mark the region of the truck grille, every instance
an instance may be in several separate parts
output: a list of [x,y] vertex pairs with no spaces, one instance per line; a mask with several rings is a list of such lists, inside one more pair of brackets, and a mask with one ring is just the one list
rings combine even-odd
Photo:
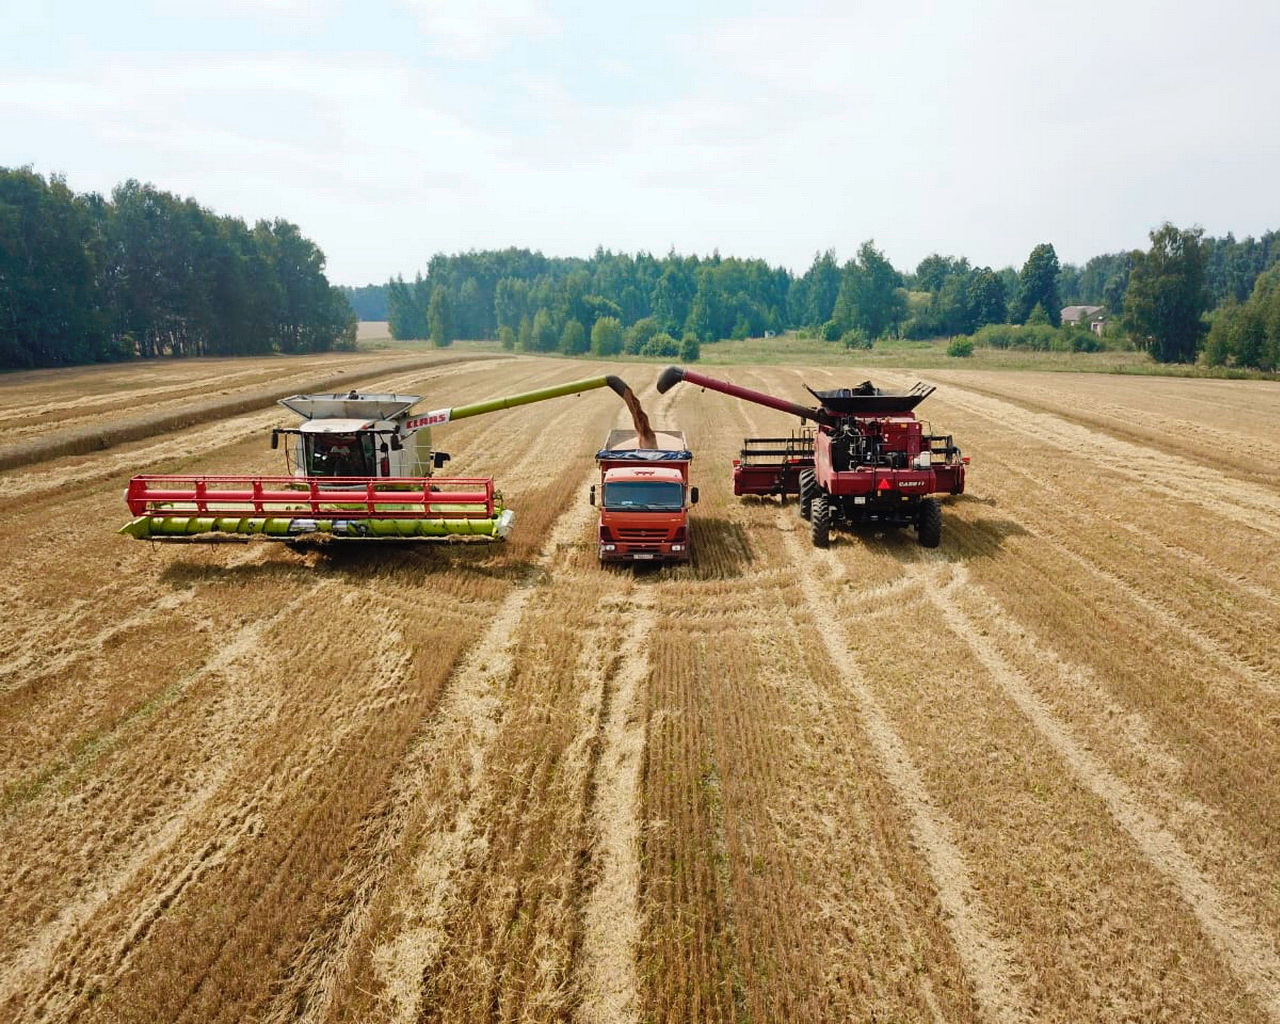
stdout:
[[614,530],[619,540],[628,541],[644,541],[661,542],[667,538],[667,531],[663,529],[623,528]]

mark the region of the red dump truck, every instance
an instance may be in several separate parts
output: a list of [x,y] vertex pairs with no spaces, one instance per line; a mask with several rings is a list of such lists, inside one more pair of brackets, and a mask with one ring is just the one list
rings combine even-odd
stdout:
[[689,467],[692,457],[682,432],[657,430],[652,432],[652,445],[644,444],[635,430],[611,430],[605,445],[596,455],[601,474],[599,484],[591,486],[590,501],[599,507],[599,555],[601,562],[653,561],[658,562],[686,562],[690,556],[688,508],[698,501],[698,488],[688,486]]

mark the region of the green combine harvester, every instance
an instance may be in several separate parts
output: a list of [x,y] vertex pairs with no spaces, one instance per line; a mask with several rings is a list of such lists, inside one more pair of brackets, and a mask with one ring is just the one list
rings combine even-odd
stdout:
[[626,401],[632,395],[622,379],[610,374],[477,403],[412,414],[421,396],[359,393],[291,396],[280,403],[303,418],[299,426],[272,430],[272,449],[284,442],[288,475],[272,477],[190,475],[136,476],[130,481],[125,500],[133,517],[119,532],[142,540],[212,542],[261,538],[294,542],[308,539],[379,540],[467,537],[506,538],[514,517],[489,478],[436,477],[450,456],[431,447],[431,428],[452,421],[608,386]]

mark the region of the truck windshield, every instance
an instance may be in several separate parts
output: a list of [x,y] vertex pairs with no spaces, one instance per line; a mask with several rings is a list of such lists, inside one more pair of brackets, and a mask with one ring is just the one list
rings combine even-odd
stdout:
[[318,477],[372,477],[377,475],[375,468],[375,438],[372,433],[360,432],[351,434],[303,434],[308,475]]
[[617,509],[664,510],[680,510],[683,506],[683,485],[673,482],[621,481],[605,483],[603,503],[606,508]]

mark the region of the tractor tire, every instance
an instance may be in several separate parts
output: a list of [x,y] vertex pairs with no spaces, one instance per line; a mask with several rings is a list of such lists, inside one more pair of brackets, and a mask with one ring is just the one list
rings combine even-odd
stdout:
[[827,499],[824,494],[819,494],[812,499],[810,510],[811,539],[814,547],[824,549],[829,546],[830,538],[830,512]]
[[940,502],[935,498],[923,498],[921,502],[917,520],[918,541],[922,547],[931,548],[936,548],[940,545],[942,524],[942,512]]
[[803,520],[810,520],[811,506],[814,496],[818,493],[818,487],[814,470],[803,470],[798,474],[800,515]]

